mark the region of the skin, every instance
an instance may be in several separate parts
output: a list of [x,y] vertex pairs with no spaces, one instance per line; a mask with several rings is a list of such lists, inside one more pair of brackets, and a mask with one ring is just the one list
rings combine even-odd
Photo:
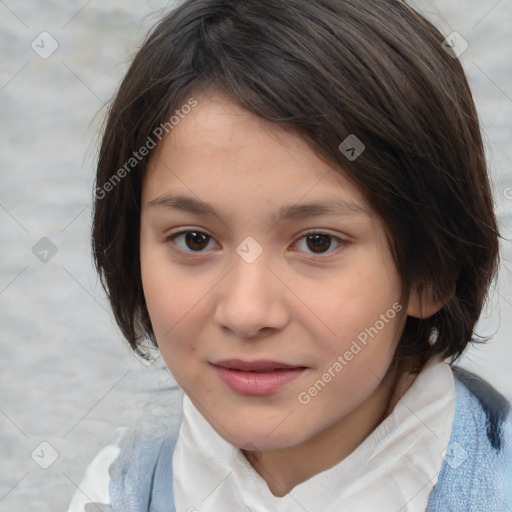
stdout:
[[[154,151],[144,180],[142,193],[140,253],[143,287],[149,314],[163,358],[181,387],[219,435],[242,451],[275,496],[283,496],[300,483],[342,461],[374,430],[414,381],[414,375],[403,375],[390,405],[388,398],[389,382],[385,379],[407,316],[428,316],[440,308],[423,297],[423,305],[413,292],[405,301],[400,278],[393,262],[382,225],[356,187],[341,172],[319,158],[303,139],[240,108],[221,94],[212,90],[194,96],[199,104],[170,133]],[[308,368],[297,378],[269,396],[247,396],[232,391],[219,378],[211,362],[230,358],[246,360],[270,359]],[[307,405],[298,402],[298,394],[308,390],[350,347],[360,333],[373,324],[395,304],[402,308]],[[283,206],[325,201],[330,198],[357,204],[362,211],[355,213],[311,215],[275,222],[274,217]],[[148,202],[172,194],[203,200],[215,207],[216,215],[199,214]],[[250,235],[264,250],[254,262],[248,264],[235,250]],[[185,235],[170,237],[186,230],[206,234],[202,244],[188,245]],[[307,238],[312,231],[324,233],[320,253]]]

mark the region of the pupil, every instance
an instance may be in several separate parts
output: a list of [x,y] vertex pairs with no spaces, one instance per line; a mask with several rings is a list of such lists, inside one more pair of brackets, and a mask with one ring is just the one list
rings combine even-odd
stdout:
[[208,244],[208,237],[202,233],[191,232],[186,234],[186,243],[189,248],[193,250],[200,250],[205,248]]
[[[308,248],[315,252],[320,253],[328,250],[331,244],[330,237],[329,235],[312,235],[307,238]],[[311,241],[312,245],[309,245]]]

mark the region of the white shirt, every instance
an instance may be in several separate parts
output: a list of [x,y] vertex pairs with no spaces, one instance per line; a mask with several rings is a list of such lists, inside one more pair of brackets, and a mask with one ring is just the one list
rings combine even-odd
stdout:
[[438,479],[450,438],[455,410],[455,391],[453,375],[449,365],[437,356],[429,361],[388,417],[348,456],[332,468],[322,472],[297,485],[285,496],[277,497],[272,494],[265,481],[250,464],[241,451],[217,434],[187,396],[183,397],[183,418],[173,459],[174,493],[177,512],[214,512],[234,510],[238,512],[288,512],[307,511],[338,512],[343,509],[352,512],[381,512],[385,510],[405,512],[425,512],[431,490]]
[[[287,496],[277,497],[270,492],[266,483],[245,458],[241,451],[221,438],[199,412],[187,396],[183,396],[183,419],[173,457],[174,493],[177,512],[215,512],[235,510],[239,512],[286,512],[307,511],[338,512],[343,509],[352,512],[381,512],[387,510],[406,512],[424,512],[432,489],[437,482],[451,433],[455,409],[455,392],[453,375],[449,365],[438,358],[432,358],[425,367],[388,417],[347,457],[335,466],[299,484]],[[118,428],[116,432],[116,439],[101,450],[89,465],[81,482],[69,505],[68,512],[83,512],[88,503],[110,505],[109,485],[110,479],[109,469],[120,453],[119,443],[127,428]]]

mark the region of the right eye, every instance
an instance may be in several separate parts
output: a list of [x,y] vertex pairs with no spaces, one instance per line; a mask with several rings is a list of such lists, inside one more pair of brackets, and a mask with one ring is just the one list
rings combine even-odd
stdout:
[[175,245],[182,251],[188,253],[195,253],[204,252],[204,249],[208,248],[210,242],[216,243],[211,236],[199,231],[190,230],[188,231],[182,231],[168,236],[165,240],[167,242],[171,242]]

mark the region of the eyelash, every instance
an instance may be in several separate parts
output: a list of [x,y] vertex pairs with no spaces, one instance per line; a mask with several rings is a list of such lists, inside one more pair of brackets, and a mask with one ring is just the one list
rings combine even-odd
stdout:
[[[312,231],[304,234],[293,244],[295,245],[300,241],[318,235],[324,236],[336,242],[339,245],[333,250],[331,250],[331,245],[326,252],[321,253],[309,252],[313,257],[320,257],[325,258],[330,255],[337,252],[346,245],[348,244],[348,241],[322,231]],[[175,239],[180,236],[192,233],[203,235],[209,239],[208,243],[215,239],[208,234],[198,230],[192,230],[185,230],[174,233],[164,238],[164,242],[167,243],[171,242],[175,245]],[[171,250],[189,255],[200,255],[207,251],[202,250],[198,251],[186,250],[178,247]]]

